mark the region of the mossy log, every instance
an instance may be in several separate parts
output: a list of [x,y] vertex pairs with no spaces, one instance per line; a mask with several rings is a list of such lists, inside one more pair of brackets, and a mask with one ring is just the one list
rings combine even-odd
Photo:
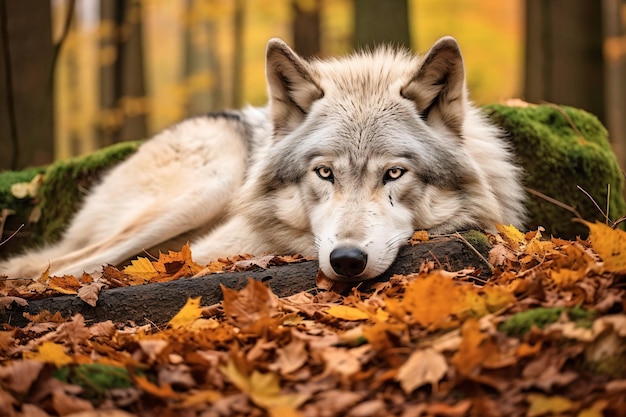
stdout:
[[607,130],[595,116],[582,110],[566,106],[546,105],[524,105],[520,107],[496,104],[484,107],[488,115],[507,132],[517,158],[524,170],[524,184],[529,189],[526,206],[530,215],[527,226],[530,231],[542,225],[548,233],[561,238],[573,238],[586,235],[589,229],[570,220],[577,214],[535,194],[538,192],[576,211],[582,219],[606,221],[602,211],[608,215],[610,220],[615,221],[624,215],[626,211],[624,200],[624,178],[610,144]]
[[[284,265],[250,271],[214,274],[203,277],[129,287],[118,287],[101,292],[96,306],[92,307],[76,296],[62,296],[30,301],[25,307],[13,303],[11,308],[0,312],[0,323],[8,323],[14,326],[21,327],[29,323],[22,313],[37,314],[43,311],[60,312],[65,318],[77,313],[82,314],[87,321],[103,321],[126,322],[131,320],[138,324],[153,323],[161,325],[167,322],[182,308],[189,297],[202,297],[202,305],[212,305],[222,300],[221,286],[237,289],[242,289],[250,278],[265,282],[278,297],[285,297],[304,291],[316,291],[317,260]],[[489,266],[485,262],[490,247],[485,236],[477,231],[470,231],[462,234],[448,237],[440,237],[412,246],[406,246],[401,249],[394,263],[386,273],[372,281],[350,283],[342,291],[348,293],[354,284],[364,291],[369,286],[378,282],[385,281],[395,274],[408,274],[417,272],[424,261],[433,261],[437,267],[455,271],[470,267],[474,268],[478,279],[485,279],[489,272]]]

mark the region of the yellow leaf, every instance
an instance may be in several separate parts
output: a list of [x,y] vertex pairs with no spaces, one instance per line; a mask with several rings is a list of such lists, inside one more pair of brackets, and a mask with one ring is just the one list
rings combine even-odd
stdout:
[[512,292],[505,288],[497,286],[486,286],[481,290],[484,294],[484,298],[486,306],[488,311],[492,313],[497,311],[515,302],[516,301],[515,297]]
[[345,320],[351,321],[366,320],[371,316],[369,314],[356,308],[352,307],[339,305],[335,305],[330,307],[327,311],[327,313],[335,317]]
[[606,225],[600,222],[592,223],[584,221],[584,224],[588,226],[590,230],[590,234],[589,238],[593,249],[600,257],[604,262],[604,268],[610,272],[626,272],[626,232],[618,229],[613,229]]
[[158,272],[155,268],[151,261],[144,257],[140,257],[136,259],[131,261],[131,265],[125,267],[123,271],[124,273],[135,277],[139,277],[145,281],[148,281],[154,277],[158,276]]
[[554,270],[554,269],[550,271],[550,276],[555,283],[560,287],[568,287],[577,282],[586,276],[586,270],[580,269],[576,270],[566,269],[562,269]]
[[197,297],[195,298],[189,298],[184,306],[169,322],[170,326],[174,328],[189,327],[193,324],[195,320],[201,317],[203,308],[200,305],[201,297]]
[[527,399],[530,405],[527,415],[529,417],[536,417],[546,415],[558,415],[569,411],[574,408],[574,404],[568,399],[562,396],[556,396],[548,397],[542,394],[534,394],[532,393],[527,395]]
[[521,246],[526,245],[526,239],[524,234],[517,229],[512,225],[507,226],[503,225],[496,225],[496,229],[505,241],[510,245],[513,250],[519,250]]
[[73,362],[72,358],[64,352],[63,346],[47,340],[40,345],[37,352],[24,352],[23,357],[26,359],[31,359],[43,362],[52,363],[59,367],[69,364]]
[[266,373],[261,373],[257,371],[253,371],[251,375],[247,376],[242,374],[237,368],[233,360],[230,358],[225,366],[220,367],[221,372],[228,377],[233,384],[243,392],[247,394],[256,405],[265,409],[273,417],[291,416],[295,417],[301,414],[297,412],[297,408],[309,398],[310,394],[287,394],[281,393],[278,375],[270,372]]

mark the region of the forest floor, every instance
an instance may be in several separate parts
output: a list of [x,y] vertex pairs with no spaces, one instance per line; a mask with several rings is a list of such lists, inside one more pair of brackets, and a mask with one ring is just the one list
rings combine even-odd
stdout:
[[[260,281],[250,280],[242,291],[223,287],[223,302],[205,308],[198,298],[192,298],[168,323],[88,322],[79,314],[67,316],[45,312],[28,317],[29,323],[22,327],[0,324],[0,416],[132,416],[329,416],[446,416],[576,416],[581,417],[626,416],[626,233],[598,223],[588,223],[590,239],[572,241],[542,237],[539,231],[524,234],[511,227],[500,227],[499,234],[491,237],[490,272],[486,281],[477,270],[444,271],[432,262],[423,262],[418,273],[396,276],[365,289],[343,288],[319,275],[319,288],[280,298]],[[124,270],[106,269],[101,277],[49,277],[45,272],[37,283],[0,279],[0,306],[10,311],[11,306],[50,292],[79,295],[87,303],[97,303],[99,291],[113,282],[140,284],[153,279],[165,280],[198,274],[206,267],[195,264],[187,247],[156,260],[140,258]],[[227,262],[217,263],[202,272],[219,271]]]

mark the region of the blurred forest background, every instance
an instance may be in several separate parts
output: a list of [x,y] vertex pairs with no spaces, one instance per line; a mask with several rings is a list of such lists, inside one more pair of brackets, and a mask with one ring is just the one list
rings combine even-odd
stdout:
[[267,100],[264,73],[265,44],[270,37],[281,37],[304,56],[334,56],[382,42],[400,44],[424,53],[439,36],[452,35],[460,42],[467,68],[470,97],[480,105],[517,97],[533,102],[545,101],[581,107],[597,115],[610,130],[613,146],[624,169],[626,159],[626,0],[48,0],[0,0],[0,169],[19,169],[81,154],[119,141],[145,138],[186,117],[224,108],[236,108],[245,104],[262,105]]

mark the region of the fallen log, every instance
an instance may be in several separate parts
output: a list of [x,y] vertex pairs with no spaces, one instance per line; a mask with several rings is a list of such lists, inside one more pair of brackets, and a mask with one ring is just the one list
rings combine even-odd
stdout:
[[[278,297],[285,297],[304,291],[316,291],[317,260],[241,272],[220,273],[194,278],[183,278],[175,281],[109,289],[103,290],[100,294],[96,306],[92,307],[75,296],[61,296],[29,301],[27,306],[19,306],[15,303],[0,316],[0,321],[21,328],[29,322],[22,313],[37,314],[43,311],[58,312],[65,316],[70,316],[78,313],[82,314],[87,322],[97,322],[109,320],[122,323],[132,321],[139,325],[149,322],[160,325],[170,320],[184,305],[189,297],[202,297],[202,305],[212,305],[222,300],[221,285],[234,289],[242,289],[249,278],[259,280],[267,284]],[[387,280],[395,274],[408,274],[417,272],[424,261],[434,261],[438,267],[454,271],[469,267],[488,272],[489,268],[484,259],[487,255],[489,248],[487,240],[476,232],[467,232],[475,238],[478,234],[478,239],[456,235],[448,237],[438,237],[415,245],[402,247],[397,258],[388,271],[376,279],[362,283],[355,281],[354,285],[368,286],[373,283]]]

